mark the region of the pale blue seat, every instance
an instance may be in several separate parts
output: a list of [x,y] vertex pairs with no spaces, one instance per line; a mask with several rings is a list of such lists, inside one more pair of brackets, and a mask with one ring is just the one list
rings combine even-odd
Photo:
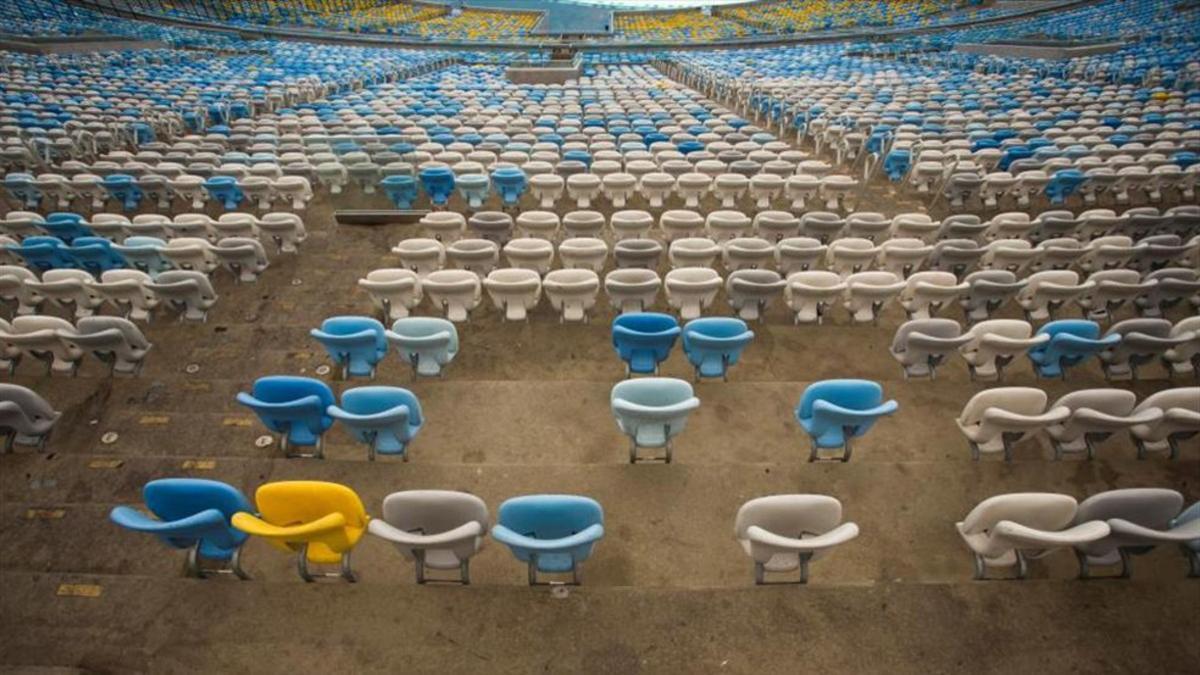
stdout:
[[514,206],[519,204],[521,198],[527,189],[527,181],[525,173],[519,168],[510,166],[496,168],[491,174],[492,185],[494,190],[498,193],[505,206]]
[[697,379],[705,377],[720,377],[726,380],[728,368],[738,362],[742,352],[753,340],[755,335],[743,320],[727,317],[705,317],[690,321],[684,326],[682,336],[683,349],[695,371]]
[[39,205],[42,197],[41,192],[37,189],[34,175],[24,173],[8,173],[4,178],[4,187],[14,199],[29,209],[36,209]]
[[144,195],[135,177],[125,174],[111,174],[103,178],[102,184],[113,199],[121,203],[123,209],[127,211],[137,210]]
[[620,382],[612,388],[610,399],[611,408],[619,429],[631,438],[630,463],[637,462],[639,448],[665,448],[664,460],[669,464],[672,459],[672,439],[683,431],[690,414],[700,406],[700,400],[694,396],[692,385],[683,380],[672,378],[651,377]]
[[659,364],[667,359],[680,333],[678,322],[673,316],[659,313],[642,312],[622,314],[616,317],[612,325],[612,340],[619,357],[626,363],[626,374],[652,374],[658,372]]
[[222,205],[225,210],[236,210],[244,199],[244,194],[233,176],[213,176],[205,180],[204,187],[211,197]]
[[479,174],[466,174],[455,177],[455,185],[460,195],[467,204],[468,208],[475,210],[481,208],[488,198],[490,182],[487,176]]
[[417,186],[416,179],[411,176],[399,175],[385,176],[379,183],[386,196],[390,199],[397,209],[404,210],[411,210],[417,197]]
[[141,236],[127,237],[121,244],[113,244],[112,249],[124,259],[131,267],[146,272],[153,277],[162,272],[174,269],[174,264],[161,253],[167,244],[160,238]]
[[107,270],[123,268],[127,266],[124,258],[114,250],[112,242],[102,237],[86,236],[76,238],[68,250],[76,266],[97,275]]
[[455,175],[449,167],[441,166],[428,166],[420,170],[419,175],[421,184],[433,205],[444,207],[447,203],[455,187]]
[[864,435],[880,417],[894,414],[899,406],[894,400],[884,402],[882,388],[877,382],[855,379],[835,379],[816,382],[806,388],[795,411],[796,418],[811,440],[810,461],[816,461],[820,449],[843,448],[842,461],[849,461],[852,451],[852,440]]
[[538,573],[572,574],[572,583],[580,584],[581,563],[589,558],[595,545],[604,536],[603,511],[599,503],[587,497],[572,495],[529,495],[509,499],[501,504],[498,514],[498,521],[492,530],[492,537],[506,545],[517,559],[527,564],[529,585],[538,585]]
[[51,236],[59,238],[66,244],[70,244],[77,238],[94,236],[93,232],[87,225],[82,215],[74,213],[56,212],[48,215],[43,223],[37,223],[40,228],[44,230]]
[[459,340],[457,331],[453,323],[444,319],[432,317],[408,317],[396,320],[391,330],[386,332],[386,336],[402,360],[412,367],[414,374],[424,376],[440,376],[444,368],[455,358],[459,348]]
[[332,405],[327,408],[328,415],[347,427],[360,443],[366,444],[368,448],[368,459],[373,461],[377,454],[390,455],[400,455],[407,461],[407,445],[416,437],[424,422],[419,401],[413,393],[403,388],[387,386],[368,386],[350,389],[343,392],[340,405]]
[[231,526],[231,517],[238,512],[256,512],[248,499],[234,487],[218,481],[189,478],[168,478],[148,482],[143,489],[143,499],[152,516],[129,506],[118,506],[111,510],[110,519],[119,526],[133,531],[152,534],[170,547],[188,550],[187,571],[189,575],[203,577],[207,571],[201,562],[216,562],[244,580],[250,578],[240,567],[240,548],[249,536]]
[[320,342],[336,365],[342,368],[342,377],[357,376],[374,377],[376,366],[386,355],[388,345],[385,328],[378,320],[369,317],[351,316],[339,316],[326,319],[320,329],[312,329],[309,334]]
[[1051,336],[1048,341],[1031,348],[1027,353],[1039,377],[1065,377],[1068,368],[1077,366],[1089,358],[1096,357],[1103,351],[1118,344],[1122,339],[1119,334],[1112,334],[1101,337],[1101,327],[1097,322],[1075,319],[1046,322],[1035,334]]
[[308,456],[321,457],[323,453],[323,434],[332,425],[333,420],[327,413],[327,408],[335,403],[334,393],[324,382],[310,378],[291,376],[266,376],[255,381],[251,394],[239,392],[236,398],[237,402],[252,409],[268,429],[279,434],[282,448],[286,453],[291,446],[316,446],[316,453]]

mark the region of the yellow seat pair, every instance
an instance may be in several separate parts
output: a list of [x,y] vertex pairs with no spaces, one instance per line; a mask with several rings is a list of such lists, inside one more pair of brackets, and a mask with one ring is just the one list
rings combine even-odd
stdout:
[[[282,481],[261,485],[254,495],[259,516],[244,512],[236,513],[230,521],[234,527],[250,535],[264,538],[281,550],[297,553],[298,574],[306,581],[312,581],[319,576],[340,576],[351,582],[356,581],[350,565],[350,553],[366,530],[369,519],[360,497],[350,488],[340,484],[316,481]],[[308,570],[308,564],[341,564],[339,573],[315,574]]]

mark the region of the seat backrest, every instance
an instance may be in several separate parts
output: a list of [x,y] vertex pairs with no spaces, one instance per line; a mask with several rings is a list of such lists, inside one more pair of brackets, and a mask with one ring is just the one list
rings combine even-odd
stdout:
[[842,518],[842,504],[832,496],[805,494],[787,494],[762,497],[750,500],[741,506],[735,519],[735,536],[739,539],[747,538],[746,531],[751,527],[756,526],[778,535],[795,538],[822,534],[838,526]]
[[209,509],[216,509],[224,515],[227,521],[237,512],[254,512],[254,508],[243,494],[231,485],[218,481],[190,478],[168,478],[147,482],[143,489],[143,497],[147,507],[157,516],[164,521],[179,520]]
[[390,494],[383,499],[382,512],[384,521],[401,530],[429,535],[434,535],[449,531],[469,522],[478,522],[485,533],[489,527],[489,511],[483,500],[469,493],[445,490],[409,490]]
[[317,481],[281,481],[261,485],[256,492],[255,500],[264,520],[279,526],[297,525],[314,521],[333,513],[340,513],[346,518],[346,528],[365,528],[368,518],[360,497],[349,487],[336,483]]
[[1056,531],[1070,525],[1076,514],[1077,504],[1075,498],[1068,495],[1052,493],[1011,493],[991,497],[978,504],[966,517],[961,524],[965,534],[976,534],[988,531],[1001,521],[1010,521],[1036,529],[1048,531]]
[[1179,514],[1184,502],[1182,495],[1174,490],[1162,488],[1130,488],[1110,490],[1093,495],[1079,504],[1075,522],[1080,523],[1095,520],[1104,521],[1115,518],[1126,520],[1141,526],[1153,529],[1167,529],[1172,518]]
[[883,399],[882,387],[876,382],[858,379],[834,379],[817,382],[806,388],[800,401],[798,413],[802,418],[811,418],[813,405],[818,400],[825,400],[840,407],[850,409],[868,409],[879,405]]
[[509,499],[502,503],[498,512],[498,523],[517,533],[537,539],[557,539],[566,537],[581,531],[593,525],[603,523],[603,511],[599,503],[588,497],[572,495],[529,495]]

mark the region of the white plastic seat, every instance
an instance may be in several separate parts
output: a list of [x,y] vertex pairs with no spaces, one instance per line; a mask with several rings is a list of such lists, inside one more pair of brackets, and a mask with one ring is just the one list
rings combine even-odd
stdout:
[[637,178],[630,173],[614,172],[602,176],[602,189],[605,196],[614,208],[624,208],[637,189]]
[[1023,279],[1019,280],[1013,272],[1005,270],[985,270],[968,274],[964,280],[967,289],[960,298],[960,304],[969,322],[982,321],[988,319],[1016,296],[1025,286],[1027,282]]
[[668,249],[668,259],[672,268],[693,267],[711,267],[713,263],[722,252],[721,247],[711,239],[704,237],[685,237],[672,241]]
[[[541,277],[537,271],[521,268],[495,269],[483,280],[483,284],[496,307],[504,313],[505,321],[519,321],[527,319],[528,312],[534,308],[540,299],[541,291]],[[513,240],[517,241],[542,241],[540,240]]]
[[704,309],[708,308],[715,299],[722,285],[722,277],[714,270],[707,267],[680,267],[667,272],[664,282],[668,303],[680,313],[681,318],[688,320],[700,317]]
[[1041,253],[1040,249],[1034,248],[1032,244],[1028,241],[1012,239],[1004,239],[991,242],[987,245],[978,265],[981,270],[1005,270],[1013,272],[1019,275],[1023,275]]
[[1033,272],[1066,269],[1087,252],[1086,248],[1078,239],[1063,237],[1044,240],[1038,243],[1037,248],[1038,254],[1027,268]]
[[1090,291],[1094,285],[1089,282],[1079,283],[1079,274],[1070,270],[1048,270],[1030,275],[1027,279],[1027,285],[1017,294],[1017,301],[1030,320],[1044,320],[1052,317],[1057,309],[1066,303],[1074,301],[1085,293]]
[[432,272],[442,269],[446,260],[446,251],[444,245],[435,239],[419,238],[401,240],[391,251],[399,256],[401,265],[413,271],[422,279]]
[[1136,395],[1131,391],[1120,389],[1087,389],[1070,392],[1053,403],[1052,408],[1065,407],[1070,411],[1069,416],[1060,422],[1048,426],[1047,431],[1054,443],[1056,460],[1064,454],[1086,452],[1087,459],[1093,459],[1096,447],[1114,433],[1127,430],[1136,424],[1154,424],[1161,420],[1164,412],[1157,408],[1149,408],[1134,414]]
[[941,223],[933,220],[927,214],[919,213],[903,213],[893,217],[890,231],[892,238],[916,238],[929,243],[937,235],[941,228]]
[[820,179],[820,193],[825,201],[824,205],[827,210],[844,212],[853,211],[855,192],[858,186],[858,181],[849,176],[843,175],[829,175]]
[[257,281],[258,277],[269,265],[268,257],[260,242],[256,239],[245,237],[227,237],[220,240],[217,245],[212,251],[221,266],[227,269],[241,282],[252,282]]
[[257,226],[261,236],[273,240],[281,253],[297,253],[298,245],[307,239],[307,232],[302,219],[297,214],[280,212],[272,212],[264,215],[258,219]]
[[604,277],[604,288],[612,306],[621,313],[636,312],[643,312],[654,306],[663,283],[657,272],[651,269],[630,268],[612,270]]
[[589,321],[589,312],[595,303],[596,296],[600,288],[600,279],[596,272],[591,269],[576,268],[555,270],[547,274],[542,283],[545,293],[551,304],[560,314],[560,321],[566,322]]
[[602,239],[585,237],[568,238],[558,245],[558,255],[564,269],[586,269],[597,273],[604,269],[608,255],[608,246]]
[[565,184],[563,177],[552,173],[547,173],[529,176],[529,182],[530,190],[535,199],[538,200],[541,209],[548,210],[553,209],[563,192]]
[[932,252],[933,247],[918,239],[910,238],[899,238],[884,240],[879,246],[879,253],[877,257],[877,266],[902,278],[906,278],[918,271]]
[[667,210],[660,216],[659,224],[668,242],[678,239],[697,237],[704,233],[705,219],[698,213],[687,210]]
[[943,363],[947,355],[957,352],[960,347],[972,339],[970,335],[963,335],[961,327],[954,320],[935,318],[922,318],[911,320],[901,325],[894,336],[890,349],[891,355],[902,365],[905,378],[914,377],[935,377],[937,367]]
[[1139,298],[1145,296],[1152,291],[1158,282],[1152,279],[1143,282],[1139,273],[1134,270],[1121,269],[1094,271],[1086,281],[1093,286],[1075,300],[1089,318],[1095,320],[1110,320],[1114,313],[1127,303],[1131,305]]
[[786,211],[765,210],[756,214],[753,220],[753,228],[756,235],[772,242],[778,242],[786,238],[798,236],[800,231],[800,220],[794,215]]
[[313,197],[313,192],[309,179],[303,176],[295,175],[286,175],[274,179],[272,183],[273,190],[284,200],[290,204],[292,209],[297,211],[304,210]]
[[1195,341],[1197,335],[1190,333],[1172,335],[1173,326],[1169,321],[1159,318],[1133,318],[1114,323],[1102,337],[1119,335],[1121,341],[1100,351],[1099,356],[1105,375],[1108,379],[1137,379],[1139,366],[1161,359],[1167,350]]
[[685,209],[698,209],[703,199],[709,192],[713,178],[708,174],[696,172],[690,172],[680,175],[676,180],[676,191],[683,200]]
[[804,211],[807,207],[808,202],[816,197],[821,185],[819,178],[811,175],[797,174],[787,178],[785,184],[785,194],[790,203],[791,211],[796,212]]
[[771,208],[772,202],[779,197],[785,186],[785,177],[769,173],[759,173],[750,178],[749,191],[754,200],[757,209],[762,210]]
[[1180,441],[1194,437],[1200,432],[1200,387],[1180,387],[1157,392],[1144,399],[1135,409],[1135,415],[1153,407],[1163,410],[1163,416],[1157,422],[1133,425],[1129,430],[1137,447],[1137,457],[1142,460],[1149,452],[1168,452],[1172,460],[1178,456]]
[[840,238],[845,226],[845,220],[837,214],[827,211],[811,211],[800,217],[800,228],[803,235],[817,239],[823,242],[832,242]]
[[963,345],[960,350],[969,368],[973,379],[1000,379],[1004,367],[1016,357],[1025,353],[1030,349],[1049,341],[1049,334],[1034,335],[1032,326],[1026,321],[1007,319],[992,319],[975,324],[968,332],[972,339]]
[[1023,579],[1027,574],[1028,560],[1040,558],[1056,550],[1078,546],[1101,540],[1110,534],[1108,523],[1095,520],[1074,525],[1077,509],[1077,500],[1067,495],[1048,493],[1011,493],[988,498],[975,507],[956,527],[974,556],[974,574],[976,579],[984,579],[992,568],[1016,568],[1016,579]]
[[358,286],[368,294],[374,307],[381,313],[385,320],[391,321],[409,316],[410,311],[419,304],[423,296],[420,278],[412,269],[390,268],[372,270],[363,278],[358,280]]
[[531,210],[520,213],[515,220],[515,228],[518,236],[540,238],[545,240],[552,241],[556,238],[560,223],[559,215],[551,211]]
[[659,209],[663,207],[666,199],[671,195],[675,188],[676,178],[670,174],[656,171],[641,176],[639,184],[639,190],[651,209]]
[[751,218],[740,211],[718,210],[710,213],[704,221],[705,233],[716,242],[721,243],[749,235],[752,223]]
[[841,238],[831,242],[827,250],[826,265],[830,270],[838,273],[845,277],[865,270],[869,270],[882,249],[872,244],[869,240],[853,238]]
[[447,262],[456,268],[472,272],[481,278],[485,276],[499,263],[500,249],[496,242],[485,239],[461,239],[448,245],[445,250]]
[[469,313],[479,305],[482,299],[482,286],[479,276],[473,271],[462,269],[434,270],[422,278],[421,283],[423,292],[436,307],[442,308],[447,319],[456,323],[469,320]]
[[924,319],[937,314],[942,308],[955,302],[968,290],[969,286],[966,282],[959,283],[953,273],[941,271],[926,271],[915,273],[908,277],[899,296],[899,302],[908,314],[910,319]]
[[660,242],[650,239],[630,239],[617,241],[613,248],[613,257],[618,268],[639,267],[650,269],[657,269],[662,255],[663,247]]
[[150,282],[144,282],[144,286],[155,293],[161,304],[169,305],[179,311],[181,320],[206,321],[208,311],[216,302],[218,298],[207,275],[202,272],[194,270],[169,270],[161,273]]
[[1191,316],[1180,320],[1172,328],[1169,337],[1181,341],[1163,352],[1163,363],[1170,368],[1172,373],[1187,374],[1194,374],[1200,372],[1200,316]]
[[826,259],[828,252],[828,247],[822,244],[818,240],[806,237],[790,237],[779,241],[775,247],[776,265],[779,272],[784,275],[789,275],[798,271],[805,271],[817,267],[821,261]]
[[836,499],[830,496],[805,494],[770,495],[750,500],[740,507],[735,520],[735,536],[742,548],[754,561],[756,584],[767,584],[766,574],[800,571],[799,584],[807,583],[810,563],[829,554],[835,548],[858,537],[859,529],[854,522],[842,522],[842,504]]
[[1123,268],[1128,266],[1132,259],[1149,247],[1145,244],[1135,245],[1130,237],[1116,235],[1096,238],[1091,241],[1086,252],[1078,259],[1076,264],[1080,270],[1087,274],[1102,270]]
[[102,273],[99,281],[93,280],[88,282],[92,289],[108,302],[116,307],[128,318],[132,320],[149,321],[152,311],[160,304],[157,296],[145,285],[153,280],[148,273],[137,270],[129,270],[107,270]]
[[91,283],[93,279],[91,274],[82,270],[68,269],[52,269],[44,272],[40,280],[30,278],[23,281],[24,285],[33,293],[60,306],[72,308],[75,317],[84,317],[92,315],[104,302],[104,298],[92,289]]
[[712,190],[714,195],[720,202],[723,209],[732,209],[747,191],[750,182],[747,176],[734,173],[724,173],[714,178]]
[[219,262],[208,240],[190,237],[180,237],[169,240],[161,252],[163,256],[181,270],[193,270],[209,274],[219,266]]
[[467,220],[463,214],[451,211],[436,211],[423,215],[419,222],[422,231],[427,237],[441,242],[448,245],[463,238],[467,225]]
[[984,454],[1002,453],[1006,462],[1012,460],[1012,449],[1015,444],[1053,424],[1062,423],[1070,414],[1070,409],[1063,406],[1046,408],[1047,396],[1043,390],[1029,387],[996,387],[979,392],[969,400],[956,422],[969,442],[972,459],[977,460]]
[[827,313],[828,306],[842,296],[846,289],[846,282],[838,275],[832,272],[816,270],[792,272],[786,279],[785,297],[788,305],[794,313],[794,323],[821,323]]
[[503,248],[504,257],[510,267],[532,270],[542,276],[549,271],[552,266],[554,255],[554,247],[550,242],[543,239],[528,238],[510,240]]
[[[208,196],[204,187],[205,178],[197,175],[184,174],[168,180],[168,185],[173,192],[193,209],[198,211],[204,208]],[[102,208],[103,200],[98,203],[94,203],[94,208]],[[97,182],[97,186],[104,191],[103,186]],[[80,176],[76,176],[77,181]],[[78,192],[80,188],[76,186]]]
[[74,326],[68,321],[59,317],[26,315],[15,317],[9,325],[7,333],[0,326],[0,350],[8,354],[18,354],[43,361],[46,365],[46,373],[65,373],[74,375],[84,352],[71,345],[62,342],[61,335],[75,332]]
[[101,316],[91,316],[80,319],[73,329],[56,331],[60,339],[68,349],[85,353],[90,352],[109,364],[112,373],[137,374],[140,370],[151,345],[138,327],[130,321],[121,317]]
[[602,186],[602,179],[597,175],[590,173],[573,174],[567,178],[566,184],[568,195],[575,200],[579,209],[588,209],[593,201],[599,194]]
[[617,240],[642,238],[647,236],[654,225],[654,218],[649,212],[641,210],[622,210],[611,214],[610,225]]
[[597,211],[589,210],[574,210],[566,213],[562,218],[562,226],[566,237],[570,238],[575,237],[602,237],[606,224],[606,220],[603,214]]
[[743,320],[749,321],[761,319],[771,301],[782,293],[788,283],[774,270],[754,269],[738,269],[730,273],[726,281],[726,294],[730,305]]
[[34,314],[45,299],[27,283],[31,281],[38,282],[38,277],[34,272],[24,267],[13,265],[1,265],[0,270],[0,300],[16,301],[16,315]]
[[[1179,267],[1165,268],[1148,273],[1145,277],[1146,282],[1151,280],[1158,282],[1147,293],[1137,298],[1135,303],[1142,314],[1146,316],[1161,316],[1168,308],[1189,300],[1193,306],[1200,307],[1200,264],[1194,269]],[[1200,235],[1196,243],[1200,246]]]
[[877,321],[879,315],[888,302],[897,296],[905,287],[905,282],[891,272],[877,271],[866,271],[845,276],[846,287],[843,304],[850,313],[854,321],[858,323]]
[[767,267],[774,257],[775,253],[775,246],[766,240],[755,237],[739,237],[725,242],[721,248],[724,267],[731,272],[743,269],[762,269]]

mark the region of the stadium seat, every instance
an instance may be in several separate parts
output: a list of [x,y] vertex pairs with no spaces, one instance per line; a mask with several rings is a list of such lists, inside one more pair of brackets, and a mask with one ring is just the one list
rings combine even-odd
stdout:
[[755,583],[759,585],[784,582],[767,582],[766,573],[785,573],[799,570],[800,575],[797,583],[807,584],[810,563],[828,554],[836,547],[855,539],[859,533],[859,527],[853,522],[842,522],[842,504],[835,498],[823,495],[801,494],[785,494],[756,498],[745,503],[739,508],[735,521],[735,536],[745,552],[754,560]]
[[492,531],[493,538],[507,546],[516,559],[527,564],[529,585],[539,585],[539,574],[571,574],[571,584],[581,584],[581,564],[590,557],[596,544],[604,535],[604,517],[600,504],[587,497],[571,495],[529,495],[507,499],[499,508],[497,522]]
[[675,318],[669,315],[649,312],[625,313],[616,317],[612,325],[612,341],[618,355],[626,363],[626,376],[637,374],[657,374],[661,363],[668,358],[681,331]]
[[331,417],[349,430],[359,442],[366,445],[368,460],[373,462],[378,455],[400,455],[404,461],[408,461],[408,445],[418,434],[424,423],[420,404],[416,396],[406,389],[388,386],[369,386],[349,389],[343,392],[339,404],[330,405],[325,412]]
[[1015,579],[1024,579],[1028,571],[1028,561],[1046,556],[1056,550],[1073,548],[1105,539],[1111,532],[1109,524],[1098,520],[1076,523],[1078,505],[1075,499],[1067,495],[1048,493],[1013,493],[994,496],[978,504],[956,527],[974,556],[974,575],[977,580],[986,579],[990,570],[1016,568]]
[[737,364],[743,351],[753,340],[755,335],[742,320],[723,317],[709,317],[690,320],[684,327],[682,343],[684,351],[695,370],[696,379],[720,377],[727,381],[729,367]]
[[336,367],[340,368],[342,380],[354,376],[374,378],[377,365],[386,356],[388,343],[386,339],[384,326],[376,319],[358,316],[338,316],[324,320],[320,328],[311,330],[309,334],[321,344]]
[[821,450],[842,448],[841,457],[830,457],[846,463],[851,458],[853,440],[866,434],[879,418],[894,414],[899,406],[894,400],[883,401],[882,387],[877,383],[865,380],[847,379],[835,379],[816,382],[806,388],[795,411],[795,415],[805,433],[810,437],[811,446],[809,462],[817,461]]
[[385,335],[403,361],[410,365],[415,376],[441,376],[445,367],[454,359],[459,350],[459,342],[457,330],[452,322],[443,319],[427,317],[409,317],[396,320],[391,329]]
[[[289,376],[269,376],[256,379],[250,394],[239,392],[236,398],[237,402],[251,409],[269,430],[278,434],[281,448],[289,456],[323,458],[324,434],[333,424],[333,420],[325,411],[336,402],[332,390],[321,381],[305,377]],[[314,447],[315,451],[311,454],[291,453],[296,447]]]
[[427,577],[428,570],[458,570],[460,582],[465,585],[470,583],[469,566],[471,558],[481,550],[489,528],[489,514],[486,504],[479,498],[470,494],[445,490],[407,490],[388,494],[382,502],[382,515],[369,521],[367,528],[369,533],[393,544],[404,558],[413,561],[417,584],[447,580]]

